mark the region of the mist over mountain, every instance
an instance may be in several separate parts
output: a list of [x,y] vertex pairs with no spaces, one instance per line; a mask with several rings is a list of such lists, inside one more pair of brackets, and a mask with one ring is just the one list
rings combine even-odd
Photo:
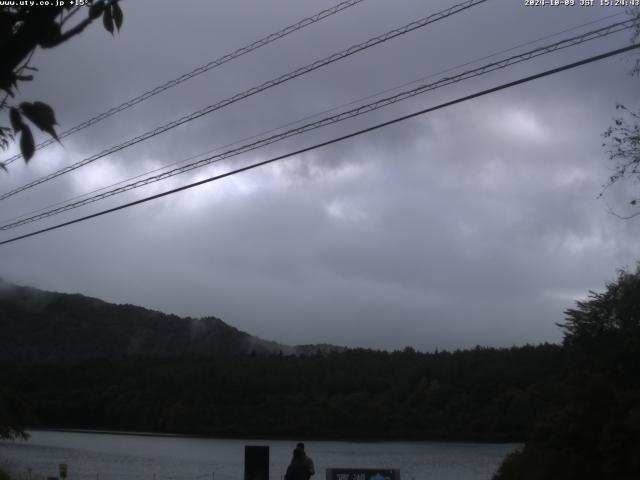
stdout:
[[292,347],[254,337],[215,318],[182,318],[130,305],[116,305],[82,295],[53,293],[4,283],[0,288],[0,386],[20,400],[26,413],[13,417],[18,430],[26,428],[60,428],[194,434],[217,437],[270,438],[397,439],[478,441],[522,441],[530,424],[547,410],[565,402],[565,352],[561,346],[548,344],[500,349],[479,346],[471,350],[418,352],[411,348],[392,351],[346,349],[323,344]]
[[181,317],[127,304],[118,305],[82,295],[51,292],[29,287],[17,286],[0,279],[0,359],[48,361],[53,360],[97,358],[137,354],[172,355],[187,353],[208,354],[237,354],[258,353],[308,354],[318,351],[343,350],[331,345],[313,345],[291,346],[261,339],[239,330],[212,316],[201,318]]

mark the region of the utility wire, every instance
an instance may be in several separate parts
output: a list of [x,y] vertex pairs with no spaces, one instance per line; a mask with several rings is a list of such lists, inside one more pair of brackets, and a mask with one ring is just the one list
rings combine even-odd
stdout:
[[622,22],[618,22],[608,26],[544,46],[516,55],[449,77],[445,77],[435,82],[420,86],[332,116],[327,117],[241,146],[144,179],[140,180],[55,208],[12,222],[0,226],[0,231],[5,231],[83,206],[128,191],[153,183],[245,153],[282,140],[294,136],[365,114],[429,91],[492,72],[548,54],[556,51],[619,32],[634,27],[639,19],[631,19]]
[[469,95],[406,115],[345,135],[292,152],[246,166],[193,183],[115,207],[36,231],[9,239],[0,242],[0,246],[78,223],[170,195],[231,176],[239,173],[257,168],[271,163],[339,142],[376,130],[419,116],[434,111],[528,82],[594,62],[635,49],[640,48],[640,43],[621,48],[548,70]]
[[550,34],[493,53],[464,63],[435,72],[411,81],[388,88],[331,108],[304,117],[250,136],[241,138],[230,143],[218,146],[175,162],[170,163],[119,181],[52,204],[17,215],[0,221],[0,223],[9,223],[42,212],[52,209],[60,205],[80,199],[154,173],[162,171],[212,153],[283,129],[338,110],[400,89],[443,74],[448,73],[493,57],[506,53],[573,31],[616,17],[623,16],[626,12],[618,12]]
[[3,200],[19,193],[82,167],[99,159],[160,134],[246,98],[290,80],[315,70],[369,48],[456,14],[485,2],[489,0],[466,0],[466,1],[387,32],[356,45],[312,63],[221,101],[154,129],[71,165],[1,195],[0,200]]
[[612,18],[626,14],[622,12],[612,14],[532,40],[493,53],[419,78],[351,101],[304,117],[250,136],[241,138],[230,143],[212,148],[208,150],[162,166],[119,181],[61,201],[2,220],[0,223],[9,223],[53,208],[91,195],[125,183],[190,161],[223,149],[255,139],[260,137],[338,110],[400,89],[443,74],[448,73],[479,62],[506,53],[576,30]]
[[[168,89],[257,49],[269,44],[294,32],[316,23],[344,10],[360,3],[365,0],[347,0],[337,4],[310,17],[306,18],[279,31],[271,34],[246,46],[240,48],[163,84],[158,86],[89,119],[59,134],[57,138],[62,139],[99,122],[107,118],[142,102]],[[36,145],[36,149],[41,149],[56,142],[55,138],[50,138]],[[19,153],[11,157],[4,162],[5,166],[21,158],[23,154]]]

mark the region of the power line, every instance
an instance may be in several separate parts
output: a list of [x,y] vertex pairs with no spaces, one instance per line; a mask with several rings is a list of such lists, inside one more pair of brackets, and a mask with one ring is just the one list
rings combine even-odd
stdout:
[[365,114],[429,91],[492,72],[566,48],[609,35],[634,27],[639,19],[630,19],[575,36],[485,65],[472,70],[468,70],[451,77],[445,77],[435,82],[424,85],[328,117],[259,140],[200,160],[108,191],[27,217],[16,221],[10,222],[0,226],[0,230],[5,231],[102,200],[109,197],[175,176],[232,157],[266,146],[284,139]]
[[618,12],[550,34],[493,53],[464,63],[435,72],[411,81],[406,82],[330,108],[304,117],[250,136],[239,139],[224,145],[218,146],[186,158],[136,175],[119,181],[61,201],[5,219],[0,222],[12,222],[26,217],[102,191],[141,177],[155,173],[200,157],[259,137],[282,129],[361,102],[399,89],[473,64],[533,44],[591,25],[619,16],[625,15],[625,12]]
[[[290,34],[316,23],[344,10],[360,3],[365,0],[347,0],[337,4],[310,17],[305,18],[281,30],[234,51],[154,88],[143,93],[121,104],[95,116],[57,135],[61,139],[102,121],[109,117],[138,104],[168,89],[237,58],[269,44]],[[36,145],[38,150],[57,142],[54,138],[50,138]],[[3,164],[8,165],[21,158],[23,154],[19,153],[6,160]]]
[[469,95],[406,115],[345,135],[279,156],[243,167],[193,183],[115,207],[36,231],[9,239],[0,242],[3,245],[78,223],[160,198],[234,175],[246,171],[250,170],[316,149],[333,144],[376,130],[437,110],[457,104],[534,80],[594,62],[635,49],[640,47],[640,43],[621,48],[548,70]]
[[634,26],[635,19],[614,24],[542,47],[483,66],[473,70],[467,71],[453,77],[447,77],[431,84],[421,86],[413,90],[402,92],[396,95],[308,124],[211,157],[206,158],[194,163],[105,192],[58,208],[54,208],[40,214],[0,226],[0,230],[8,230],[67,211],[152,183],[241,154],[302,133],[366,113],[431,90],[513,65],[546,54],[591,40],[622,31]]
[[82,167],[99,159],[160,134],[246,98],[342,59],[369,48],[456,14],[485,2],[489,0],[466,0],[466,1],[398,28],[394,29],[356,45],[312,63],[221,101],[154,129],[71,165],[1,195],[0,201],[12,196]]
[[188,162],[197,158],[259,137],[306,121],[338,110],[420,82],[479,62],[506,53],[570,32],[611,18],[620,16],[626,13],[618,12],[535,39],[490,54],[416,79],[351,101],[304,117],[250,136],[241,138],[230,143],[212,148],[206,151],[166,165],[136,175],[119,181],[61,201],[5,219],[0,222],[12,222],[53,208],[64,204],[99,192],[136,179],[148,175]]

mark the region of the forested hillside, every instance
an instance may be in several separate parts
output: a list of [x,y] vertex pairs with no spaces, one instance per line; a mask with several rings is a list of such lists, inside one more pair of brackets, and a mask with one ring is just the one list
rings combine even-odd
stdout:
[[52,360],[98,358],[137,354],[174,355],[186,353],[217,354],[265,353],[282,351],[286,353],[306,352],[339,348],[326,345],[292,347],[260,339],[239,330],[214,317],[200,318],[183,318],[131,305],[117,305],[81,295],[49,292],[8,284],[0,281],[0,359],[27,360]]
[[30,406],[33,426],[99,429],[114,429],[246,437],[386,438],[503,441],[523,440],[534,419],[551,406],[563,402],[566,394],[563,383],[564,353],[558,345],[505,349],[478,348],[459,352],[418,353],[410,349],[394,353],[360,350],[306,356],[264,355],[239,355],[151,357],[147,356],[51,363],[13,362],[0,365],[0,382],[19,394]]
[[16,426],[135,430],[243,437],[394,438],[503,441],[522,440],[535,417],[563,399],[564,352],[559,345],[545,345],[504,349],[482,348],[457,352],[419,353],[408,348],[401,352],[347,350],[329,345],[288,346],[262,340],[238,330],[213,317],[198,319],[178,317],[130,305],[116,305],[80,295],[52,293],[3,283],[0,287],[0,399],[18,413],[0,424]]

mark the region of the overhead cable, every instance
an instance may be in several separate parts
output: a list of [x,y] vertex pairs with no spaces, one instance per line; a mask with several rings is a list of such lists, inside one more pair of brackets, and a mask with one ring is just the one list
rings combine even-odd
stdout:
[[1,195],[0,201],[82,167],[106,156],[124,149],[196,119],[263,91],[310,72],[392,39],[456,14],[485,2],[489,0],[468,0],[444,10],[397,28],[319,60],[269,81],[185,116],[147,132],[59,170]]
[[37,221],[117,195],[153,183],[263,147],[288,138],[368,113],[421,94],[452,84],[502,69],[566,48],[632,28],[637,24],[638,19],[630,19],[544,46],[463,72],[457,75],[448,77],[366,104],[259,140],[149,177],[73,202],[12,222],[0,226],[0,231],[8,230]]
[[[316,23],[344,10],[360,3],[365,0],[347,0],[337,4],[310,17],[305,18],[279,31],[266,36],[246,46],[240,48],[178,77],[158,86],[89,119],[65,131],[58,134],[58,138],[62,139],[108,118],[118,113],[136,105],[166,90],[248,53],[271,43],[290,34]],[[56,142],[55,138],[50,138],[36,145],[36,149],[42,149]],[[14,155],[3,162],[5,166],[21,158],[23,154],[19,153]]]
[[548,70],[469,95],[406,115],[348,134],[295,151],[236,169],[228,172],[157,194],[95,213],[12,238],[0,242],[0,246],[58,229],[128,208],[183,191],[253,169],[339,142],[376,130],[437,110],[457,104],[534,80],[594,62],[639,48],[640,44],[631,45]]
[[532,45],[551,38],[615,17],[625,15],[625,12],[618,12],[550,34],[469,61],[421,77],[365,96],[298,119],[276,127],[239,139],[227,144],[214,147],[205,151],[136,175],[54,203],[0,221],[0,223],[9,223],[53,208],[97,193],[142,177],[183,164],[195,159],[260,137],[321,116],[380,96],[443,74],[455,71],[459,69],[502,54],[514,51],[526,46]]

